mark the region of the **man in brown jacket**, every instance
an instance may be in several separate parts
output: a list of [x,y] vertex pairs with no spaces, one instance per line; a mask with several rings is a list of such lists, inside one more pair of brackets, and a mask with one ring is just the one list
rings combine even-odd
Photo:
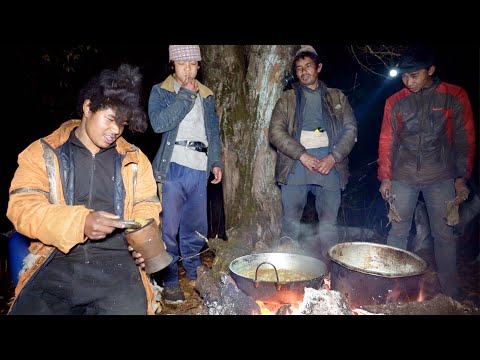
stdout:
[[327,255],[328,249],[339,241],[336,226],[341,194],[348,181],[348,156],[357,140],[357,128],[355,116],[346,96],[339,89],[329,88],[318,78],[323,66],[315,49],[309,45],[303,45],[296,54],[292,66],[292,73],[296,75],[299,83],[293,83],[291,89],[284,92],[274,108],[269,129],[270,142],[277,150],[277,157],[275,173],[276,181],[280,185],[283,210],[282,235],[297,240],[300,233],[300,222],[307,200],[308,191],[315,195],[315,205],[319,220],[319,235],[311,244],[307,244],[318,257],[329,263]]
[[18,167],[11,182],[7,215],[17,231],[32,239],[9,313],[16,314],[153,314],[155,305],[153,289],[145,272],[135,265],[121,230],[125,228],[121,219],[154,219],[158,225],[161,208],[150,162],[140,149],[127,142],[121,135],[126,125],[133,132],[144,132],[148,125],[140,100],[141,88],[141,76],[137,69],[123,63],[117,71],[105,70],[97,77],[93,78],[80,93],[79,110],[83,120],[71,120],[64,123],[50,135],[34,142],[18,155]]

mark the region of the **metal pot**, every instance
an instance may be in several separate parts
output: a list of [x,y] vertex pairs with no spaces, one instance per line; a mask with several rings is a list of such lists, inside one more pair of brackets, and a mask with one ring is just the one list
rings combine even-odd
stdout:
[[256,254],[247,255],[237,258],[230,263],[229,269],[238,287],[246,294],[258,300],[271,303],[284,304],[291,304],[301,302],[303,299],[305,287],[309,287],[318,288],[322,285],[324,276],[326,272],[326,265],[318,259],[303,255],[284,253],[260,253]]
[[329,249],[328,255],[332,261],[330,278],[332,290],[338,291],[345,295],[352,308],[362,305],[369,305],[384,304],[390,301],[406,302],[418,299],[422,275],[426,272],[428,265],[424,260],[415,254],[405,250],[386,245],[366,242],[348,242],[335,245]]

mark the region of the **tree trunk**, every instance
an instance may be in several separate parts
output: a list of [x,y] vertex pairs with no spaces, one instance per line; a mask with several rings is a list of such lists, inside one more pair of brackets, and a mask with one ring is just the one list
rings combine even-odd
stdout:
[[248,231],[254,239],[269,242],[279,237],[282,211],[279,189],[275,182],[274,174],[276,155],[268,141],[268,129],[273,109],[283,90],[282,79],[292,62],[295,46],[261,45],[202,45],[203,73],[206,85],[212,89],[216,96],[217,112],[220,119],[220,128],[225,168],[223,186],[225,213],[227,229],[238,228]]

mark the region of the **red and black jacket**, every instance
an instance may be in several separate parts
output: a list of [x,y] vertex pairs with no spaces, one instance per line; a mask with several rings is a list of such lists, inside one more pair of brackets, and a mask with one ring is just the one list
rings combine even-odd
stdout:
[[475,150],[475,130],[472,111],[468,96],[464,89],[458,86],[442,82],[436,79],[430,87],[413,94],[406,87],[390,97],[386,100],[379,142],[378,177],[380,181],[387,179],[400,181],[416,185],[427,185],[439,180],[460,177],[470,178],[472,174]]

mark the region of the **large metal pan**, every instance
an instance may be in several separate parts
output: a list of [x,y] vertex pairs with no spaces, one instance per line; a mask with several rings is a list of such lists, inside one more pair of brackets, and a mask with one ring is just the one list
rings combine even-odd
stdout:
[[388,302],[406,302],[416,300],[419,294],[421,279],[428,266],[424,260],[415,254],[405,250],[386,245],[366,242],[348,242],[335,245],[329,249],[328,255],[332,261],[330,278],[331,284],[331,289],[343,293],[347,298],[351,307],[357,307],[361,305],[369,305],[384,304]]
[[284,253],[260,253],[256,254],[247,255],[237,258],[230,263],[229,269],[238,286],[243,292],[257,300],[271,303],[286,304],[300,303],[303,299],[305,287],[321,288],[326,271],[326,265],[318,259],[303,255]]

